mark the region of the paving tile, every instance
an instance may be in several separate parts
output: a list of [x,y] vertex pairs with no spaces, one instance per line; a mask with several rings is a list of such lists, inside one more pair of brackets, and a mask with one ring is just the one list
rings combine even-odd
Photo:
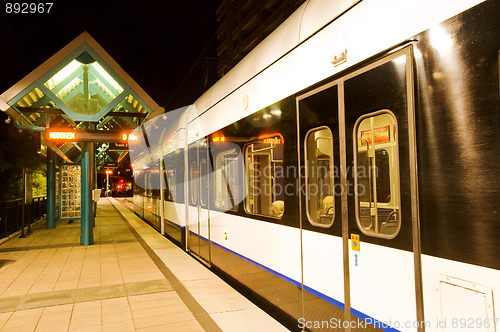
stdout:
[[71,316],[71,321],[81,319],[87,317],[99,316],[100,317],[102,313],[100,307],[94,307],[94,308],[74,309]]
[[43,310],[43,308],[37,308],[35,309],[23,310],[15,311],[12,315],[10,319],[20,319],[24,318],[29,319],[36,319],[38,320],[42,314]]
[[22,299],[22,298],[15,296],[17,297],[10,297],[4,298],[6,297],[0,297],[0,312],[3,312],[14,311],[20,303]]
[[149,301],[161,300],[165,300],[173,298],[178,297],[178,296],[176,292],[159,292],[157,293],[129,296],[128,299],[130,303],[135,303]]
[[101,315],[97,315],[99,316],[88,316],[83,318],[73,319],[72,317],[70,324],[70,329],[85,327],[88,327],[97,325],[101,326]]
[[12,312],[8,312],[4,313],[0,313],[0,331],[5,324],[10,318],[12,314]]
[[67,311],[51,313],[45,313],[45,310],[39,321],[39,324],[52,323],[57,323],[63,321],[65,321],[69,322],[72,316],[72,312],[71,311]]
[[56,313],[64,312],[69,311],[70,313],[73,309],[73,305],[71,302],[70,304],[60,305],[55,306],[45,307],[42,315]]
[[135,319],[134,320],[134,324],[137,330],[138,329],[162,325],[179,322],[182,321],[192,320],[195,318],[191,315],[192,316],[185,315],[177,317],[168,317],[165,315],[156,315],[158,316],[153,316]]
[[68,331],[69,326],[70,322],[69,320],[65,321],[60,321],[48,323],[40,323],[40,321],[36,327],[35,332],[64,332]]
[[168,280],[164,279],[160,279],[158,280],[154,280],[143,282],[139,282],[126,284],[126,288],[127,294],[132,294],[136,295],[141,294],[146,294],[155,292],[159,292],[172,291],[173,289]]
[[12,328],[20,330],[29,330],[33,331],[36,327],[38,320],[36,319],[25,319],[27,318],[14,319],[10,318],[7,322],[2,329],[2,331],[9,329],[13,329]]
[[118,322],[123,321],[128,321],[128,320],[132,321],[132,316],[131,312],[127,310],[128,311],[117,312],[107,313],[103,313],[102,316],[102,323],[105,324]]
[[23,297],[23,299],[19,305],[19,309],[28,308],[34,308],[45,307],[64,304],[73,303],[75,296],[75,290],[68,290],[66,291],[61,291],[47,292],[36,294],[30,294]]
[[78,289],[76,292],[76,301],[78,302],[83,301],[87,301],[99,299],[113,298],[118,297],[122,297],[126,296],[126,292],[125,288],[123,284],[116,284],[118,285],[113,285],[93,287]]
[[70,325],[69,332],[100,332],[101,330],[101,325],[91,325],[93,326],[89,326],[71,327]]
[[131,331],[129,332],[135,331],[135,328],[132,320],[126,320],[128,321],[114,322],[115,323],[102,324],[102,328],[101,326],[103,332],[114,332],[118,331],[125,332]]
[[150,327],[139,329],[136,331],[147,332],[152,332],[156,331],[160,332],[165,331],[172,331],[195,332],[200,332],[204,331],[200,324],[195,320],[188,320],[190,321],[176,322],[178,323],[167,324]]
[[100,308],[101,306],[101,301],[99,300],[95,300],[97,301],[90,301],[86,302],[74,303],[74,307],[73,310],[77,310],[89,308]]

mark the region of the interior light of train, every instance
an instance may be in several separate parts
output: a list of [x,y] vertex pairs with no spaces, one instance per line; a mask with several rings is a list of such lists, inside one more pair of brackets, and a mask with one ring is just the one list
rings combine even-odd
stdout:
[[267,113],[266,112],[263,116],[264,120],[265,118],[266,120],[271,118],[273,116],[271,114]]
[[48,138],[54,140],[74,140],[75,138],[75,132],[67,131],[50,131],[49,134]]
[[281,110],[277,109],[273,110],[270,111],[271,115],[276,116],[281,116]]

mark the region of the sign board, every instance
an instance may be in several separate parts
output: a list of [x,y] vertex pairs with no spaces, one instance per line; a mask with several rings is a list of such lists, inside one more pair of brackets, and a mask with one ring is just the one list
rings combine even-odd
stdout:
[[138,137],[130,131],[124,132],[125,131],[105,130],[94,130],[72,129],[65,128],[61,129],[52,128],[45,131],[45,140],[51,142],[98,142],[121,143],[127,143],[130,141],[137,141]]
[[23,179],[24,203],[27,205],[32,204],[33,196],[33,183],[32,170],[27,168],[23,168]]
[[[381,126],[383,127],[378,127],[374,128],[373,139],[374,137],[374,142],[375,144],[379,143],[390,142],[389,126]],[[362,131],[361,132],[361,145],[366,145],[367,141],[370,145],[372,142],[372,135],[371,130],[364,130]]]
[[109,146],[109,151],[127,151],[129,150],[129,146],[128,143],[110,143]]
[[104,164],[104,168],[116,168],[118,167],[118,163],[116,162],[105,162]]

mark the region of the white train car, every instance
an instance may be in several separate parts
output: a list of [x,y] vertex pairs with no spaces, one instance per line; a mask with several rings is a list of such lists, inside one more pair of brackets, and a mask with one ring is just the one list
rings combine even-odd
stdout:
[[218,272],[291,329],[320,330],[449,331],[471,328],[487,331],[499,331],[500,275],[500,171],[500,109],[499,98],[500,2],[492,0],[421,0],[401,1],[391,0],[335,1],[309,0],[188,109],[166,114],[167,131],[148,129],[145,134],[163,138],[145,149],[151,151],[133,161],[137,185],[134,198],[135,211],[200,260]]

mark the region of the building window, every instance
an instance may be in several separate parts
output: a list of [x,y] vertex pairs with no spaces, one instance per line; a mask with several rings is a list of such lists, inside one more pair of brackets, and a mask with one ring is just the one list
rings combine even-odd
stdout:
[[399,163],[397,121],[391,112],[384,110],[361,117],[356,123],[354,129],[355,145],[354,143],[356,203],[356,217],[358,226],[363,233],[370,236],[386,238],[395,238],[401,226],[400,209]]
[[332,133],[328,127],[321,127],[310,130],[307,134],[305,140],[305,155],[306,179],[306,209],[309,222],[314,226],[325,227],[329,227],[333,224],[335,213],[334,180],[333,140]]

